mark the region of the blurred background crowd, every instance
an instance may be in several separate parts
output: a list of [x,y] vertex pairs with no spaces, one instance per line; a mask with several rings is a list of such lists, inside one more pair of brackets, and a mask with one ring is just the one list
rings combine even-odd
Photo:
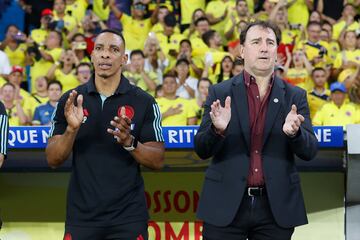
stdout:
[[277,65],[274,72],[284,80],[306,90],[310,109],[310,115],[314,125],[339,126],[360,122],[360,0],[95,0],[2,0],[0,4],[0,25],[4,31],[0,35],[0,98],[6,108],[11,126],[28,125],[48,125],[57,102],[63,93],[90,80],[92,75],[91,54],[96,36],[102,29],[111,28],[121,30],[126,40],[126,50],[130,60],[123,70],[123,74],[134,84],[156,97],[162,113],[162,126],[196,125],[200,123],[204,105],[210,85],[226,81],[243,70],[244,64],[239,55],[239,37],[242,30],[251,21],[262,20],[275,22],[282,32],[282,39],[278,49]]

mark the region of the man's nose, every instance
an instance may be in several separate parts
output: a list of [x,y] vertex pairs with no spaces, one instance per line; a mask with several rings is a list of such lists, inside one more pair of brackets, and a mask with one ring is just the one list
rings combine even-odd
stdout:
[[101,57],[104,58],[109,58],[110,56],[109,51],[108,50],[104,50],[103,52],[102,50]]
[[261,42],[260,47],[260,51],[263,52],[267,52],[268,50],[268,44],[264,41],[265,42]]

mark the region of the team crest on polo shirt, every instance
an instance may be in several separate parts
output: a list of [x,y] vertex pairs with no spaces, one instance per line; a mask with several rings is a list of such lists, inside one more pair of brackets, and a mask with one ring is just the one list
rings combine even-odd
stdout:
[[121,108],[124,107],[125,109],[125,113],[126,117],[128,117],[131,121],[134,116],[135,112],[133,107],[128,105],[124,105],[126,106],[119,106],[118,111],[117,113],[120,118],[121,114]]
[[346,111],[346,115],[350,117],[352,115],[350,111]]
[[[125,109],[125,113],[126,117],[127,117],[131,120],[133,119],[135,112],[133,107],[128,105],[124,105],[126,106],[119,106],[117,113],[118,117],[122,116],[121,115],[121,108],[124,107]],[[133,130],[135,126],[135,125],[133,122],[131,125],[131,130]]]
[[85,123],[89,115],[89,114],[88,110],[84,108],[83,111],[83,115],[84,115],[82,123]]

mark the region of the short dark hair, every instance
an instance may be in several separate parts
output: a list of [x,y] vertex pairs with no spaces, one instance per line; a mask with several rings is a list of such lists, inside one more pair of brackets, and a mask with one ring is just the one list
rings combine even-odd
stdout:
[[209,24],[209,22],[208,18],[204,17],[201,17],[197,19],[194,23],[195,26],[197,26],[199,22],[203,21],[207,21]]
[[100,32],[97,36],[98,36],[103,33],[112,33],[118,36],[122,39],[124,47],[125,49],[125,39],[121,32],[115,29],[107,28],[109,29],[105,29]]
[[307,25],[307,30],[310,26],[315,25],[316,25],[320,27],[321,29],[321,24],[319,22],[315,21],[309,21]]
[[212,84],[212,83],[210,79],[205,77],[201,77],[203,78],[200,78],[197,84],[197,88],[199,88],[200,82],[204,81],[202,82],[208,82],[211,86]]
[[240,2],[245,2],[247,4],[246,0],[236,0],[236,5]]
[[52,80],[48,82],[48,83],[47,89],[49,89],[51,85],[55,84],[59,85],[61,90],[63,89],[63,87],[60,81],[56,80]]
[[135,55],[141,55],[144,59],[145,57],[145,56],[142,50],[138,49],[134,50],[130,53],[130,59]]
[[6,86],[10,86],[14,89],[16,89],[15,85],[9,82],[5,82],[7,83],[3,84],[1,88],[4,88]]
[[176,61],[176,65],[174,66],[177,66],[181,64],[181,63],[185,63],[186,65],[190,65],[190,62],[185,58],[181,58]]
[[206,31],[206,32],[202,34],[202,39],[207,46],[211,45],[210,44],[210,40],[215,36],[216,31],[214,30],[210,30]]
[[92,72],[92,64],[88,62],[82,62],[78,64],[75,69],[75,73],[77,76],[78,72],[78,69],[83,66],[85,66],[89,67],[89,68]]
[[169,72],[163,75],[163,83],[166,78],[171,78],[175,79],[176,82],[176,75],[170,72]]
[[74,41],[76,37],[80,36],[84,38],[85,39],[86,39],[85,35],[81,33],[77,32],[79,33],[74,34],[72,38],[71,37],[71,41]]
[[187,39],[183,39],[182,41],[181,39],[179,46],[181,46],[184,42],[188,43],[192,48],[191,41]]
[[236,65],[244,66],[244,60],[241,58],[236,58],[233,62],[233,67],[238,66]]
[[313,69],[311,73],[311,76],[313,76],[316,71],[322,71],[326,73],[326,70],[324,68],[320,67],[317,67]]
[[271,22],[259,21],[254,21],[256,22],[252,22],[247,25],[244,30],[241,31],[240,38],[240,43],[242,46],[245,42],[247,33],[249,30],[251,28],[255,26],[259,26],[265,29],[267,28],[271,29],[274,33],[276,38],[276,42],[278,46],[279,45],[281,41],[281,33],[280,29],[276,25]]
[[176,18],[174,14],[172,13],[168,13],[164,18],[164,24],[169,27],[175,27],[177,22],[176,23]]

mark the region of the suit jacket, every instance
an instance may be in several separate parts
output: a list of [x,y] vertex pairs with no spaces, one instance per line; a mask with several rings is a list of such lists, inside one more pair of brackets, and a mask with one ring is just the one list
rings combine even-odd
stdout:
[[[227,226],[232,222],[240,205],[247,186],[247,179],[250,162],[250,132],[247,96],[243,73],[228,80],[209,88],[209,96],[206,102],[203,118],[198,132],[195,137],[195,151],[203,159],[213,157],[210,165],[205,174],[205,179],[199,203],[197,216],[206,222],[218,226]],[[264,178],[271,210],[277,224],[282,227],[289,228],[308,223],[300,183],[300,178],[296,168],[294,158],[295,154],[303,160],[310,160],[315,157],[317,150],[317,140],[314,134],[309,116],[309,109],[305,91],[289,84],[278,78],[275,78],[270,96],[264,131],[262,158]],[[214,131],[209,113],[212,102],[219,98],[223,107],[227,96],[231,96],[231,119],[226,131],[225,137],[217,135]],[[298,113],[304,116],[305,120],[302,124],[297,135],[293,138],[287,137],[282,129],[287,115],[290,111],[292,104],[296,104]]]

